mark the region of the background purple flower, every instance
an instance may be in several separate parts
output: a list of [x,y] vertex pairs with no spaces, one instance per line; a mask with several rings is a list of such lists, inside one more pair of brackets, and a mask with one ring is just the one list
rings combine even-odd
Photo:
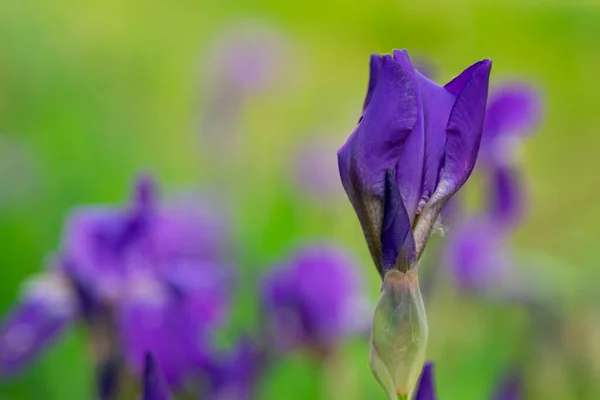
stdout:
[[140,375],[143,371],[146,353],[150,351],[163,371],[169,384],[178,387],[202,364],[210,331],[221,323],[227,315],[231,274],[223,259],[223,239],[218,218],[198,211],[197,206],[189,204],[160,204],[152,181],[143,177],[137,183],[131,204],[125,208],[109,207],[88,207],[77,210],[68,221],[61,248],[52,261],[48,277],[55,276],[57,281],[64,282],[64,305],[50,295],[55,292],[46,291],[44,296],[33,297],[30,291],[24,300],[24,305],[6,323],[1,343],[6,343],[17,325],[28,322],[39,339],[29,352],[20,352],[21,358],[6,360],[11,365],[20,366],[31,358],[49,342],[43,338],[53,336],[64,323],[57,315],[64,315],[58,311],[65,309],[72,313],[64,313],[66,319],[73,318],[76,310],[81,311],[91,330],[98,365],[113,365],[115,357],[123,357],[127,365]]
[[268,333],[277,349],[281,351],[289,351],[305,346],[320,353],[325,352],[338,345],[341,340],[351,334],[361,332],[361,321],[368,327],[368,320],[356,310],[361,310],[360,303],[364,301],[360,278],[353,259],[341,249],[333,246],[322,246],[308,245],[298,249],[288,258],[265,276],[262,285],[262,301]]
[[284,68],[286,61],[287,44],[282,34],[275,29],[257,21],[237,21],[229,26],[219,36],[218,40],[213,43],[212,48],[207,54],[207,61],[209,72],[213,79],[223,83],[224,88],[232,87],[243,92],[250,92],[264,90],[270,87],[279,77]]
[[5,320],[0,328],[0,375],[6,375],[14,373],[26,365],[42,350],[51,343],[68,327],[75,317],[77,312],[72,292],[67,281],[56,275],[48,275],[31,279],[26,286],[20,302]]
[[256,398],[256,392],[258,383],[266,367],[266,355],[263,349],[255,342],[248,338],[241,338],[237,343],[231,352],[227,354],[218,354],[213,357],[207,368],[207,383],[204,396],[202,398],[208,400],[226,400],[230,399],[243,400],[250,400]]
[[522,218],[526,200],[520,169],[514,158],[515,144],[520,142],[535,126],[539,121],[541,107],[539,94],[530,86],[523,84],[511,84],[498,88],[490,98],[486,114],[486,121],[481,146],[482,158],[480,171],[483,175],[486,194],[483,210],[474,215],[464,215],[450,228],[450,232],[446,245],[445,260],[458,287],[464,290],[481,292],[499,290],[506,290],[517,271],[508,246],[508,238]]
[[[295,149],[295,152],[292,158],[291,172],[293,181],[304,196],[310,198],[320,201],[325,201],[333,199],[343,193],[339,180],[339,175],[337,163],[334,156],[336,152],[336,148],[326,140],[320,139],[320,135],[319,138],[315,138],[303,143]],[[322,135],[324,138],[328,135]]]

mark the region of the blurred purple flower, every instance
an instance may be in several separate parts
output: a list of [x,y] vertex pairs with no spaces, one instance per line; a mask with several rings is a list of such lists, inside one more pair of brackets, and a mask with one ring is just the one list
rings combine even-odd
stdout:
[[68,282],[59,276],[53,275],[47,275],[32,279],[26,286],[20,302],[5,320],[0,328],[0,375],[8,374],[15,370],[21,369],[68,327],[75,317],[77,312],[76,306]]
[[205,394],[202,398],[209,400],[226,400],[230,399],[243,400],[250,400],[256,398],[256,391],[258,382],[265,368],[266,356],[262,348],[256,343],[248,338],[244,338],[238,342],[233,351],[229,354],[225,355],[219,354],[213,358],[212,363],[207,369],[208,373],[208,383]]
[[322,140],[312,140],[297,147],[293,159],[293,164],[291,170],[293,174],[293,179],[297,186],[304,195],[320,200],[325,200],[333,198],[342,193],[342,189],[339,180],[338,168],[335,159],[332,155],[335,154],[335,147]]
[[[288,58],[290,53],[287,38],[275,28],[268,27],[260,21],[235,21],[221,31],[206,53],[204,63],[207,85],[203,87],[200,93],[202,97],[199,111],[198,134],[207,159],[220,167],[214,168],[227,176],[231,169],[241,168],[234,162],[240,158],[235,155],[244,144],[239,140],[239,132],[244,103],[248,95],[266,91],[281,86],[277,84],[290,69]],[[220,185],[221,179],[212,172],[220,193],[224,188]],[[225,164],[223,160],[229,160]]]
[[361,304],[364,300],[359,274],[353,259],[341,249],[331,246],[306,246],[297,250],[284,262],[265,276],[262,285],[262,301],[268,332],[274,346],[280,351],[291,351],[302,346],[306,346],[321,355],[326,355],[332,349],[338,346],[341,339],[352,334],[363,332],[368,325],[368,318],[356,311],[362,309]]
[[500,87],[490,98],[487,111],[481,150],[483,157],[482,171],[487,191],[487,200],[484,210],[478,214],[468,217],[451,229],[446,245],[446,262],[458,287],[467,291],[481,292],[506,289],[505,285],[513,278],[512,274],[515,270],[506,241],[522,217],[526,199],[518,165],[514,159],[515,146],[525,137],[525,133],[533,130],[539,121],[541,107],[539,94],[530,86],[523,84],[511,84]]
[[[199,366],[204,358],[202,343],[208,330],[219,324],[226,316],[228,300],[229,271],[222,266],[221,253],[222,239],[218,220],[213,216],[209,218],[190,205],[174,207],[158,205],[153,184],[147,179],[141,179],[137,184],[132,204],[125,209],[88,207],[76,211],[66,224],[66,230],[61,248],[52,264],[53,268],[42,279],[55,284],[40,297],[29,291],[21,308],[3,325],[0,354],[11,354],[10,360],[2,360],[1,369],[11,370],[29,360],[49,342],[42,338],[58,331],[56,324],[70,320],[77,315],[83,317],[91,328],[99,364],[113,365],[116,352],[122,352],[126,362],[138,374],[142,374],[147,351],[151,352],[163,370],[169,385],[176,386],[181,385],[191,371]],[[23,323],[40,339],[28,346],[15,347],[10,339],[15,329],[23,329]],[[36,306],[34,315],[31,304]]]
[[141,400],[167,400],[171,398],[162,373],[160,366],[158,366],[153,356],[149,353],[147,353],[145,359],[142,396]]
[[285,70],[284,66],[287,56],[287,44],[283,35],[275,29],[253,22],[245,22],[236,21],[228,30],[221,33],[217,41],[213,44],[213,48],[208,52],[209,72],[213,79],[223,83],[227,87],[233,87],[244,92],[250,92],[264,90],[270,87],[272,83],[278,79],[278,75]]
[[443,206],[468,178],[475,163],[481,138],[491,64],[489,60],[481,61],[471,66],[444,87],[436,85],[416,70],[405,50],[389,55],[371,56],[371,74],[362,116],[356,129],[338,152],[339,168],[343,185],[361,223],[374,262],[381,275],[394,268],[405,270],[411,267],[421,253]]
[[525,137],[533,132],[540,121],[542,105],[540,93],[533,87],[525,83],[512,82],[500,85],[491,93],[486,112],[483,137],[481,147],[483,161],[503,164],[512,151],[511,144]]
[[508,275],[513,268],[512,260],[507,250],[505,233],[503,229],[489,219],[473,217],[462,221],[453,228],[446,242],[446,251],[444,260],[449,266],[455,285],[462,290],[480,292],[495,290],[501,287],[508,277]]

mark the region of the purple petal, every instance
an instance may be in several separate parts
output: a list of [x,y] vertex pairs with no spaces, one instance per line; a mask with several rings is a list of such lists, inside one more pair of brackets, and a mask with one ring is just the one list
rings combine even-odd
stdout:
[[[386,185],[384,211],[381,239],[383,275],[394,267],[406,272],[416,261],[416,257],[414,243],[412,237],[411,223],[398,189],[395,178],[392,173],[388,171],[386,175]],[[399,259],[401,252],[404,256]]]
[[157,212],[149,223],[146,241],[141,250],[150,255],[158,262],[171,261],[175,259],[214,260],[221,258],[224,248],[224,223],[211,209],[196,205],[182,203],[184,204],[168,204]]
[[504,237],[504,230],[498,227],[494,220],[483,218],[472,218],[452,230],[446,242],[447,253],[445,259],[449,266],[455,284],[463,290],[479,292],[494,289],[506,281],[507,276],[511,273],[512,265],[505,248]]
[[171,398],[164,379],[163,373],[151,354],[147,352],[145,359],[143,390],[142,400],[167,400]]
[[221,82],[221,86],[232,87],[241,92],[254,92],[267,90],[282,76],[282,72],[288,70],[288,44],[286,38],[281,32],[267,27],[262,23],[247,23],[247,21],[237,21],[219,34],[219,38],[213,44],[208,52],[208,66],[211,81]]
[[367,109],[369,105],[374,91],[377,85],[382,65],[382,60],[381,56],[377,54],[372,54],[370,60],[370,73],[368,87],[366,96],[364,101],[363,108],[363,112]]
[[179,388],[197,371],[205,356],[204,351],[201,345],[204,332],[200,329],[202,321],[198,322],[189,315],[178,299],[170,298],[167,293],[146,295],[151,288],[138,288],[141,292],[132,296],[121,305],[118,316],[119,332],[127,361],[136,372],[141,375],[147,353],[151,352],[164,373],[167,382],[171,387]]
[[[419,100],[422,105],[421,111],[424,128],[424,158],[417,157],[418,161],[413,164],[422,170],[422,185],[415,191],[419,201],[423,195],[427,201],[433,193],[438,182],[440,170],[444,159],[446,136],[446,128],[451,111],[456,99],[455,95],[446,89],[436,84],[416,71],[413,77],[415,84],[418,88]],[[410,60],[406,51],[394,51],[394,58],[403,65],[404,70],[409,68]],[[416,147],[409,152],[403,152],[400,163],[404,164],[406,159],[413,158],[419,151]],[[414,215],[410,202],[407,206],[410,215]],[[405,184],[401,182],[398,186],[402,187]],[[415,135],[415,131],[410,135]],[[423,146],[422,141],[419,145]]]
[[497,135],[511,135],[522,136],[532,131],[539,122],[540,118],[541,100],[539,92],[533,87],[524,83],[508,83],[497,88],[490,96],[485,118],[483,143],[487,143],[494,139]]
[[263,351],[250,339],[244,338],[237,344],[232,353],[225,356],[221,355],[217,358],[213,360],[213,365],[208,369],[209,381],[209,394],[208,398],[213,399],[229,398],[239,400],[249,400],[255,398],[254,393],[257,385],[265,366],[265,356]]
[[328,142],[320,138],[302,144],[297,147],[292,159],[291,171],[293,175],[293,179],[302,195],[312,198],[320,203],[334,199],[339,199],[339,195],[343,193],[340,183],[336,159],[331,155],[335,153],[334,147]]
[[[400,152],[396,166],[396,179],[403,203],[409,217],[410,223],[412,224],[416,216],[418,204],[422,194],[421,189],[423,184],[424,172],[423,166],[426,158],[425,149],[426,145],[425,116],[421,91],[415,89],[415,97],[417,104],[417,118],[412,130],[404,142],[399,150]],[[414,68],[406,50],[396,51],[394,53],[394,60],[399,63],[414,87],[419,89],[419,81],[418,74]]]
[[500,226],[512,226],[519,220],[522,215],[525,201],[521,182],[518,171],[514,168],[498,165],[489,170],[490,178],[490,195],[489,199],[490,217],[495,219]]
[[157,199],[157,191],[156,184],[151,176],[147,175],[142,175],[137,180],[134,188],[133,201],[134,209],[144,212],[150,209],[155,203]]
[[0,374],[7,374],[15,373],[32,361],[35,357],[55,340],[72,321],[75,315],[76,307],[72,294],[65,282],[55,276],[44,276],[30,282],[23,299],[20,303],[3,322],[0,331]]
[[419,382],[414,400],[436,400],[437,398],[435,391],[434,376],[434,368],[432,363],[428,362],[423,368]]
[[65,272],[74,279],[99,292],[112,292],[118,287],[126,272],[123,260],[123,249],[133,234],[128,213],[117,208],[101,207],[88,207],[76,210],[67,221],[62,247],[62,253],[64,260]]
[[446,88],[453,92],[462,86],[462,90],[457,93],[457,99],[448,121],[444,168],[437,191],[438,201],[443,201],[457,191],[470,176],[476,160],[481,139],[487,96],[489,77],[491,70],[491,61],[485,60],[477,63],[470,67],[457,78],[448,84]]
[[[414,69],[407,71],[395,60],[390,55],[381,57],[381,67],[378,71],[377,84],[373,90],[362,120],[345,144],[338,152],[338,162],[343,186],[359,218],[373,259],[377,267],[381,271],[380,231],[383,218],[383,203],[386,171],[395,168],[408,136],[415,126],[418,118],[418,102],[416,88],[410,75],[414,73]],[[420,180],[416,187],[405,184],[398,185],[401,191],[405,191],[415,197],[414,193],[420,188]],[[414,179],[412,172],[421,170],[411,166],[411,173],[397,175],[397,180],[405,176]],[[418,135],[412,135],[419,139]]]
[[171,265],[162,275],[162,279],[167,283],[185,300],[181,306],[186,308],[192,318],[207,327],[215,327],[224,322],[228,314],[229,309],[233,277],[231,269],[225,267],[225,266],[207,262],[203,263],[191,262],[180,262]]
[[402,145],[413,128],[417,120],[418,111],[417,109],[416,90],[409,77],[410,71],[405,71],[390,55],[384,55],[382,59],[377,84],[372,94],[369,104],[364,113],[364,117],[346,143],[340,150],[338,154],[340,159],[342,180],[347,191],[353,192],[351,185],[355,183],[374,195],[382,196],[386,171],[396,164]]
[[262,299],[271,336],[281,351],[288,351],[303,345],[310,345],[324,350],[336,345],[340,338],[353,333],[352,329],[356,327],[352,320],[356,317],[356,307],[362,296],[362,291],[354,261],[338,248],[331,246],[306,246],[299,249],[282,265],[268,274],[263,280]]

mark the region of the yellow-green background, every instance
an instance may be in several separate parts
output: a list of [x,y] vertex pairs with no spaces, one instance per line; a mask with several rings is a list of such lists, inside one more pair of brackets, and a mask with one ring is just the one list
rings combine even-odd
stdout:
[[[549,277],[569,303],[567,321],[558,335],[580,355],[582,363],[600,376],[600,313],[594,310],[600,273],[597,244],[600,221],[600,178],[599,135],[600,8],[591,1],[474,1],[308,0],[130,1],[2,0],[0,4],[0,136],[24,143],[32,151],[37,179],[31,193],[0,204],[0,314],[4,315],[18,296],[20,281],[43,268],[45,256],[59,244],[62,222],[72,206],[88,203],[126,201],[133,176],[140,170],[153,171],[167,191],[208,181],[228,189],[240,272],[248,282],[297,242],[313,237],[328,238],[344,244],[362,261],[372,297],[376,297],[379,279],[371,266],[359,226],[348,202],[341,196],[334,204],[307,200],[295,191],[288,167],[298,144],[317,133],[330,143],[341,144],[354,126],[366,87],[369,54],[401,48],[434,61],[440,80],[447,80],[474,61],[485,57],[493,59],[493,83],[512,77],[530,80],[543,89],[545,108],[543,124],[525,147],[524,170],[530,195],[529,212],[515,238],[515,248],[541,266],[542,280]],[[500,372],[532,346],[526,339],[528,324],[525,312],[464,298],[446,287],[435,293],[428,304],[431,330],[429,357],[436,360],[439,392],[441,399],[486,399]],[[204,69],[206,52],[225,30],[248,19],[280,31],[288,45],[280,77],[272,90],[248,96],[243,107],[239,152],[218,166],[207,161],[198,147],[198,99],[210,93]],[[321,376],[308,359],[299,356],[282,363],[265,380],[260,391],[266,399],[310,399],[327,385],[344,389],[343,399],[376,399],[384,397],[369,373],[366,343],[358,340],[343,348],[342,373]],[[73,330],[18,379],[0,385],[0,399],[88,399],[91,377],[85,354],[83,331]],[[526,365],[528,399],[576,399],[577,387],[566,379],[565,365],[551,346]],[[252,319],[251,290],[246,288],[239,297],[245,299],[234,313],[238,326]],[[10,193],[21,179],[19,170],[1,172],[0,193]],[[585,398],[600,399],[600,383],[592,384]]]

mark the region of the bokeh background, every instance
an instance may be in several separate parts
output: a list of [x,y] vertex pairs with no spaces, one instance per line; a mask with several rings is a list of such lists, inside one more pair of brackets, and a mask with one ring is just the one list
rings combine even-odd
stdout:
[[[380,280],[370,260],[360,227],[339,183],[335,152],[356,125],[367,83],[369,54],[403,48],[435,70],[438,81],[447,81],[466,66],[486,56],[494,61],[492,86],[510,78],[530,82],[542,91],[544,105],[542,122],[522,149],[523,172],[528,194],[528,211],[511,243],[522,267],[556,295],[561,323],[541,329],[551,330],[553,343],[533,336],[530,314],[519,308],[460,294],[439,272],[435,289],[426,298],[431,331],[428,358],[436,362],[439,396],[443,399],[486,399],[506,368],[521,367],[526,378],[526,399],[596,399],[600,397],[600,300],[597,243],[600,220],[600,160],[597,155],[599,127],[597,66],[600,62],[600,8],[592,2],[522,1],[493,2],[470,0],[405,2],[397,0],[354,1],[329,0],[294,2],[267,0],[245,0],[161,2],[145,1],[2,0],[0,10],[0,316],[5,314],[18,297],[22,280],[44,268],[46,256],[58,246],[64,219],[74,206],[91,203],[122,203],[129,197],[131,182],[140,171],[152,172],[166,193],[196,188],[220,200],[229,220],[240,283],[230,326],[223,334],[225,338],[238,327],[256,324],[255,283],[260,273],[285,255],[295,244],[310,240],[338,242],[359,260],[372,302],[376,301]],[[328,384],[345,388],[345,399],[383,399],[383,394],[368,369],[368,341],[361,337],[344,342],[334,375],[316,368],[309,357],[299,354],[283,359],[261,382],[260,392],[263,399],[319,399]],[[22,375],[0,383],[0,399],[92,399],[92,377],[83,330],[74,328]],[[477,204],[477,177],[466,188],[470,203]],[[248,61],[237,83],[222,79]]]

